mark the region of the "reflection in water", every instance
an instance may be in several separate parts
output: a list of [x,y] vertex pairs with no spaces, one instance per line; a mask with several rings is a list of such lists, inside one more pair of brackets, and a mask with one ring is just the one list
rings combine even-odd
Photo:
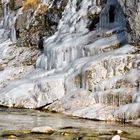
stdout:
[[109,123],[97,121],[88,120],[65,116],[61,114],[56,113],[44,112],[39,111],[35,110],[16,109],[0,108],[0,132],[4,131],[5,130],[23,130],[32,129],[33,127],[42,126],[50,126],[57,130],[60,130],[60,128],[64,128],[64,129],[68,128],[72,128],[72,131],[75,131],[77,129],[83,133],[90,133],[88,132],[94,133],[92,132],[97,133],[99,134],[103,132],[109,132],[119,130],[125,131],[134,136],[130,136],[136,139],[140,137],[139,131],[140,133],[140,128],[131,126],[129,124],[125,124]]

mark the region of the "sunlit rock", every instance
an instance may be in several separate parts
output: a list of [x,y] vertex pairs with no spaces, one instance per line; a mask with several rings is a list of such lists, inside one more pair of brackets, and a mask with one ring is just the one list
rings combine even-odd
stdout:
[[41,127],[35,127],[30,131],[33,133],[41,133],[50,134],[54,133],[54,129],[48,126],[43,126]]
[[117,135],[113,136],[114,137],[110,140],[120,140],[122,138],[118,135]]

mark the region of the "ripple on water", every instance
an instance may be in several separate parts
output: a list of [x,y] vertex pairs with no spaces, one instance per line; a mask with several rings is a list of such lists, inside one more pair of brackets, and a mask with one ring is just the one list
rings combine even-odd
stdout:
[[[117,130],[121,130],[124,132],[118,135],[120,135],[122,140],[139,140],[140,136],[140,128],[132,126],[129,124],[112,123],[110,122],[108,123],[99,121],[95,121],[66,116],[62,114],[46,112],[44,112],[36,110],[16,109],[2,108],[0,108],[0,131],[1,135],[4,131],[7,135],[0,136],[3,137],[10,138],[19,137],[21,140],[26,138],[26,140],[42,139],[53,140],[61,140],[65,139],[66,140],[70,140],[74,139],[76,140],[81,139],[86,140],[90,140],[94,139],[98,140],[110,139],[116,134]],[[26,133],[34,127],[38,127],[39,126],[49,126],[55,129],[56,133],[50,135]],[[19,134],[21,135],[16,135],[18,129],[18,134],[21,133]]]

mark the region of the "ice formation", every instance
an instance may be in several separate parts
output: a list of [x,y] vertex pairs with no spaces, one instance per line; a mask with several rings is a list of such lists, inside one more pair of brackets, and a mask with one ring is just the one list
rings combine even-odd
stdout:
[[[117,0],[108,0],[106,5],[103,10],[100,7],[97,0],[81,0],[78,5],[78,0],[69,0],[67,5],[64,11],[62,19],[59,23],[58,30],[55,34],[44,41],[44,51],[42,55],[37,58],[36,65],[36,69],[27,74],[23,75],[22,80],[15,81],[11,81],[8,86],[1,90],[0,97],[0,104],[5,106],[14,107],[37,108],[46,106],[47,109],[85,118],[104,120],[121,120],[130,121],[140,117],[140,94],[139,90],[140,66],[140,56],[138,52],[138,48],[128,44],[126,40],[126,21],[122,10]],[[88,16],[89,14],[94,15],[99,15],[99,21],[91,32],[88,27],[91,22]],[[10,17],[4,16],[4,25],[7,27],[6,23],[14,23],[16,17],[15,15],[11,22],[7,21]],[[12,41],[15,42],[15,32],[13,26],[10,25],[12,34]],[[42,0],[43,3],[51,5],[48,0]],[[5,28],[2,35],[8,34]],[[1,43],[0,48],[1,50],[3,47],[3,43]],[[4,56],[5,50],[0,52]]]

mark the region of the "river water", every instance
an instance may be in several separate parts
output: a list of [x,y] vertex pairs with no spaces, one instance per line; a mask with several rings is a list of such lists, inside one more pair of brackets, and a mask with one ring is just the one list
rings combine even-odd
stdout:
[[[20,136],[13,139],[19,139],[32,140],[36,139],[36,140],[40,139],[47,140],[68,140],[75,139],[92,140],[105,140],[110,139],[115,135],[115,131],[120,130],[122,130],[124,133],[120,135],[122,140],[140,140],[140,129],[139,127],[135,127],[129,124],[125,124],[106,122],[97,121],[82,119],[77,118],[63,115],[64,114],[53,113],[40,111],[36,110],[16,109],[0,108],[0,133],[2,134],[3,132],[8,130],[8,133],[14,131],[12,130],[17,131],[30,130],[34,127],[43,126],[50,126],[56,130],[62,132],[68,132],[72,134],[67,136],[55,134],[51,135],[35,134],[28,134],[18,135]],[[0,136],[0,140],[7,139],[7,140],[10,138],[5,138],[5,134],[4,136]],[[79,138],[74,137],[75,134],[79,136]]]

